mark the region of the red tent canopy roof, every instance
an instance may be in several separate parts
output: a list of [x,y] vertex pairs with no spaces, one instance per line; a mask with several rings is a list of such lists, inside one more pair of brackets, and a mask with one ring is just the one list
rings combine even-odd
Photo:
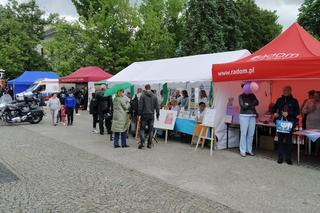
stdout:
[[99,67],[97,66],[89,66],[87,67],[82,67],[69,75],[61,78],[58,80],[62,83],[80,83],[91,82],[95,82],[108,79],[112,77],[112,75],[108,73]]
[[224,64],[217,64],[212,66],[213,81],[217,82],[243,80],[272,80],[279,79],[302,78],[320,78],[320,43],[300,26],[299,24],[295,23],[284,32],[268,44],[253,54],[235,62]]

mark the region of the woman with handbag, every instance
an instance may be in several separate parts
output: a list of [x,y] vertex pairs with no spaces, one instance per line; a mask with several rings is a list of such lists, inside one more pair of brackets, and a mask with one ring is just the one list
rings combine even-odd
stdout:
[[[253,93],[244,91],[239,97],[240,113],[240,118],[239,116],[240,124],[240,129],[241,133],[240,142],[240,154],[242,157],[246,157],[246,155],[254,156],[254,153],[252,151],[252,146],[256,123],[256,118],[257,114],[256,109],[255,107],[259,105],[259,102],[256,97]],[[245,84],[242,84],[241,87],[244,88]]]
[[116,97],[113,102],[113,113],[112,128],[111,128],[114,133],[114,148],[119,148],[119,138],[121,135],[121,144],[122,148],[126,148],[129,147],[126,142],[126,135],[128,124],[128,115],[127,110],[129,109],[130,105],[129,101],[125,98],[124,97],[124,91],[122,90],[117,93]]
[[[283,163],[284,147],[284,143],[287,142],[286,155],[286,160],[287,164],[292,165],[291,153],[292,141],[292,132],[296,125],[297,121],[297,117],[300,113],[299,104],[297,100],[292,95],[292,88],[289,86],[285,86],[283,90],[283,95],[277,101],[272,111],[276,120],[277,131],[278,137],[278,158],[277,162],[280,164]],[[286,124],[284,125],[289,127],[286,129],[281,129],[281,123]]]

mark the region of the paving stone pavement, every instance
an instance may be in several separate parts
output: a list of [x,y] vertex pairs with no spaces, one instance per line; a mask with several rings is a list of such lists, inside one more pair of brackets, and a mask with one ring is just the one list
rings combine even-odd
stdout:
[[0,212],[125,212],[131,213],[140,212],[237,212],[229,207],[175,187],[155,178],[143,174],[133,169],[126,168],[117,163],[106,160],[94,155],[47,137],[29,131],[21,126],[0,126],[0,161],[20,179],[13,182],[0,184]]
[[19,180],[18,179],[18,177],[13,173],[5,166],[0,162],[0,184],[3,183],[7,183],[15,181]]

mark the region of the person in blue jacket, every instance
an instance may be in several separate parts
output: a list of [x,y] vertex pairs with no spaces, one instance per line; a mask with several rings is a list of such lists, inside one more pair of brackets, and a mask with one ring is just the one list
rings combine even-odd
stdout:
[[67,114],[68,126],[73,125],[74,110],[76,106],[76,100],[73,94],[74,93],[70,93],[69,92],[68,97],[65,98],[65,106]]

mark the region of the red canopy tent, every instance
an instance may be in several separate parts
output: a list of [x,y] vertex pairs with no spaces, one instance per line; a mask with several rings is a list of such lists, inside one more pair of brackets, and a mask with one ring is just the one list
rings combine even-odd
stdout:
[[214,64],[212,67],[213,82],[237,81],[244,80],[268,80],[301,79],[320,79],[320,43],[302,28],[299,24],[295,23],[284,32],[264,47],[251,55],[235,62],[223,64]]
[[58,80],[62,83],[79,83],[96,82],[108,79],[112,77],[112,75],[108,73],[99,67],[95,66],[90,66],[86,67],[82,67],[69,75],[61,78]]

